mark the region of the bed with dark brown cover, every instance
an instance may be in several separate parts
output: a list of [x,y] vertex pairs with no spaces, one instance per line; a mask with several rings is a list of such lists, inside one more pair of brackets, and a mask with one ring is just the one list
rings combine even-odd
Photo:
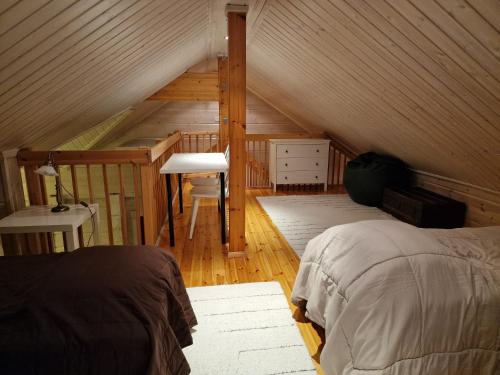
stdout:
[[196,318],[192,309],[177,265],[172,255],[163,249],[152,247],[126,246],[101,246],[80,249],[72,253],[0,258],[0,374],[101,374],[180,375],[189,373],[190,369],[181,349],[192,344],[191,328],[196,325]]

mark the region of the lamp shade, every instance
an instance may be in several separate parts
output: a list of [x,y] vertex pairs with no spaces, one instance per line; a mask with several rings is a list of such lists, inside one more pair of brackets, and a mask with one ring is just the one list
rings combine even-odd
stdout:
[[58,174],[54,167],[53,167],[51,163],[47,164],[49,165],[44,165],[35,170],[35,174],[36,173],[43,176],[58,176]]

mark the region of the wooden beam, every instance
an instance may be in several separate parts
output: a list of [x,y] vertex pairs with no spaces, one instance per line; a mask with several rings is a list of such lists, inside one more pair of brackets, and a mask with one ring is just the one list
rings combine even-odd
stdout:
[[219,101],[218,77],[218,73],[196,73],[186,72],[148,98],[147,100],[172,101]]
[[229,232],[229,257],[245,254],[246,245],[245,236],[245,199],[246,177],[246,151],[245,147],[246,127],[246,13],[233,8],[228,8],[228,51],[229,73],[229,133],[230,155],[230,168],[229,189],[230,193],[229,206],[230,219]]
[[218,56],[218,77],[219,99],[219,149],[223,152],[229,141],[229,93],[228,80],[229,76],[228,67],[228,58],[223,56]]

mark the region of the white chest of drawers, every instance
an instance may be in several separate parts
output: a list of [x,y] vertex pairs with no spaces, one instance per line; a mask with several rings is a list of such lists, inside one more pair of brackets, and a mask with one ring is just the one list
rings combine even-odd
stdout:
[[329,140],[325,139],[275,139],[270,141],[270,181],[273,186],[273,190],[276,191],[276,184],[323,184],[325,192],[327,189],[327,184],[329,152]]

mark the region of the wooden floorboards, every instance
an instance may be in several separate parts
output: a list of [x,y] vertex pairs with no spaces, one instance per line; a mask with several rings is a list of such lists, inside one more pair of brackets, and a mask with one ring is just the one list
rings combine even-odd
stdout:
[[[308,192],[302,191],[273,193],[271,189],[246,189],[246,237],[248,253],[246,257],[228,259],[220,242],[220,235],[217,205],[216,200],[202,200],[199,210],[193,239],[189,240],[188,236],[191,210],[191,199],[189,195],[190,186],[187,182],[184,186],[184,214],[179,214],[178,204],[174,206],[176,247],[170,248],[168,238],[168,229],[164,230],[160,246],[172,250],[179,264],[183,278],[187,287],[197,286],[268,281],[279,281],[289,301],[300,260],[277,229],[256,200],[257,196],[293,194],[325,194],[320,192]],[[323,374],[318,366],[316,353],[320,342],[319,336],[309,323],[298,323],[299,328],[310,353],[314,360],[319,374]],[[330,189],[327,194],[337,193],[338,189]],[[292,310],[295,311],[295,307],[291,305]]]

